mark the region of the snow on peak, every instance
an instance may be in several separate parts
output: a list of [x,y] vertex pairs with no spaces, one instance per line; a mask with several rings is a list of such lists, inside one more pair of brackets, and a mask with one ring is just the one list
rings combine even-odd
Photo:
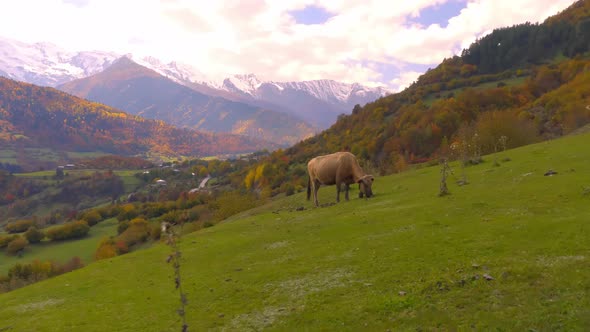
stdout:
[[[122,55],[141,65],[149,68],[181,84],[202,84],[212,88],[250,96],[255,99],[261,99],[268,95],[269,91],[263,91],[262,87],[271,86],[278,98],[286,94],[303,92],[315,98],[334,105],[362,103],[378,98],[390,92],[382,88],[370,88],[357,83],[349,84],[326,79],[295,82],[262,81],[254,74],[244,74],[227,76],[221,81],[215,81],[193,66],[173,61],[167,63],[150,56],[138,57],[131,54]],[[89,76],[104,70],[122,56],[111,52],[92,51],[68,52],[51,43],[39,43],[29,44],[6,38],[0,37],[0,74],[15,79],[41,85],[56,86],[72,80]]]
[[206,75],[194,67],[186,64],[173,61],[165,63],[158,59],[150,56],[134,59],[134,61],[141,65],[149,68],[181,84],[194,83],[204,84],[215,87],[217,84],[209,79]]
[[386,90],[382,88],[371,88],[363,86],[357,83],[352,84],[334,81],[335,80],[322,79],[324,80],[317,80],[294,82],[271,82],[276,86],[281,88],[281,90],[288,89],[305,92],[323,101],[333,104],[346,103],[355,97],[374,99],[376,99],[386,94]]
[[231,92],[239,92],[248,94],[254,96],[257,89],[261,86],[262,82],[253,74],[238,74],[229,77],[225,79],[221,88]]
[[5,38],[0,38],[0,72],[11,78],[40,85],[51,86],[55,86],[71,80],[88,76],[94,74],[103,70],[119,57],[115,54],[106,52],[68,52],[50,43],[39,43],[29,44]]

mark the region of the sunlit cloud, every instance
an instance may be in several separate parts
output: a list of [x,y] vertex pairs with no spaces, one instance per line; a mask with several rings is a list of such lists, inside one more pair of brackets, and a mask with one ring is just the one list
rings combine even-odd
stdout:
[[[255,73],[262,79],[280,81],[308,80],[321,78],[372,85],[380,84],[396,90],[421,73],[398,64],[403,63],[435,66],[445,58],[458,54],[479,37],[495,28],[526,22],[539,22],[572,4],[573,0],[419,0],[414,1],[362,0],[338,0],[330,1],[308,0],[269,1],[257,0],[246,1],[232,0],[206,1],[172,0],[161,1],[151,0],[136,1],[94,0],[18,0],[4,4],[0,16],[0,29],[2,36],[28,42],[50,42],[70,50],[100,50],[140,56],[150,55],[162,60],[184,62],[215,78],[231,74]],[[399,67],[394,78],[382,68]]]

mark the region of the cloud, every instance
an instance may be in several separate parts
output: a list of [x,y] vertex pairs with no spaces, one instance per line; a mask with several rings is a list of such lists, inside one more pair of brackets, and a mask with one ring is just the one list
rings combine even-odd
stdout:
[[[539,22],[572,4],[573,0],[470,0],[465,2],[465,7],[443,27],[437,24],[422,26],[415,23],[420,11],[457,0],[426,0],[404,1],[374,0],[303,0],[263,1],[219,0],[215,1],[167,0],[120,1],[116,0],[46,0],[42,1],[20,0],[5,6],[0,14],[0,30],[7,37],[29,42],[48,41],[71,50],[101,50],[154,56],[166,61],[176,60],[190,64],[204,73],[218,77],[233,73],[255,73],[264,79],[283,81],[317,79],[322,78],[369,84],[381,83],[395,89],[408,84],[420,72],[399,67],[401,71],[393,80],[371,64],[376,62],[396,66],[401,63],[436,65],[444,59],[458,53],[483,34],[495,28],[526,22]],[[299,25],[291,13],[304,10],[308,6],[328,12],[332,15],[322,24]]]
[[63,3],[68,4],[70,4],[79,7],[83,7],[89,4],[89,0],[63,0]]
[[423,72],[411,71],[405,71],[400,74],[397,78],[393,79],[389,82],[390,86],[393,90],[394,91],[399,92],[406,88],[418,79],[418,78],[422,73]]

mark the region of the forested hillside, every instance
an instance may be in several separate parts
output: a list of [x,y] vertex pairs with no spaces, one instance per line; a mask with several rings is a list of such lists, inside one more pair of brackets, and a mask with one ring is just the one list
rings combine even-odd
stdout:
[[[470,126],[482,136],[487,134],[498,137],[481,137],[491,142],[482,142],[484,152],[494,149],[491,141],[504,134],[508,136],[508,146],[515,146],[545,138],[551,138],[568,133],[590,121],[590,74],[590,59],[586,53],[590,47],[590,24],[589,1],[580,1],[555,17],[542,24],[525,24],[496,30],[473,44],[459,56],[444,60],[440,65],[421,76],[411,87],[400,93],[382,98],[361,108],[357,107],[350,116],[342,116],[335,125],[321,134],[302,143],[287,151],[288,155],[304,158],[317,153],[349,149],[372,163],[393,165],[402,157],[407,162],[416,162],[431,158],[441,152],[441,144],[459,140],[458,134],[460,129]],[[564,19],[577,16],[576,20]]]
[[562,136],[590,122],[590,58],[588,54],[590,35],[590,1],[580,1],[540,25],[527,23],[508,28],[498,29],[472,44],[462,55],[446,59],[436,68],[429,70],[408,88],[400,93],[384,97],[362,107],[356,106],[351,115],[342,115],[331,128],[284,151],[278,151],[250,171],[245,183],[246,187],[279,189],[288,179],[303,187],[304,164],[313,156],[347,149],[359,157],[365,165],[382,174],[386,174],[403,170],[410,164],[432,160],[443,154],[459,153],[450,149],[460,147],[478,150],[480,154]]
[[44,88],[3,78],[0,78],[0,140],[3,148],[23,149],[30,148],[46,148],[54,150],[77,151],[97,151],[121,155],[179,156],[184,155],[198,156],[231,153],[251,152],[259,149],[273,147],[272,143],[241,136],[225,134],[211,134],[176,128],[161,121],[148,120],[122,112],[104,105],[87,101],[64,93],[52,88]]

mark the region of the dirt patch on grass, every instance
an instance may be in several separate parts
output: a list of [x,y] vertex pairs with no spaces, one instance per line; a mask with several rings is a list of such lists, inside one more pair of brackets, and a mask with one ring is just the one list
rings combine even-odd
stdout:
[[289,242],[287,241],[278,241],[280,242],[276,242],[269,244],[271,245],[266,246],[266,249],[274,249],[281,248],[285,247],[289,245]]
[[23,313],[24,312],[32,311],[36,310],[40,310],[50,306],[55,306],[60,304],[64,302],[64,300],[62,299],[49,299],[44,301],[34,302],[29,303],[20,305],[15,308],[15,311]]
[[414,232],[417,228],[413,225],[406,225],[402,226],[396,227],[387,232],[378,233],[369,235],[367,236],[367,240],[373,240],[390,237],[394,236],[398,234],[403,233]]
[[287,296],[283,307],[277,306],[267,306],[260,310],[242,314],[235,316],[227,326],[222,329],[225,331],[259,331],[277,324],[281,318],[295,312],[302,310],[305,306],[305,297],[310,294],[348,285],[353,282],[354,275],[351,271],[343,269],[337,269],[315,274],[311,274],[298,278],[289,279],[281,282],[267,284],[266,287],[269,299],[282,299]]
[[342,287],[352,282],[353,273],[347,270],[341,269],[337,269],[314,275],[309,275],[299,278],[292,279],[284,281],[275,286],[271,285],[274,291],[284,295],[288,295],[293,300],[301,299],[309,294],[323,291],[338,287]]
[[542,256],[538,257],[537,261],[539,265],[544,266],[550,267],[558,265],[567,264],[576,262],[585,261],[586,257],[582,255],[576,255],[574,256],[556,256],[552,257]]
[[281,316],[287,315],[290,311],[285,308],[271,307],[265,307],[263,310],[239,315],[232,320],[227,327],[222,329],[224,331],[258,331],[270,327]]

